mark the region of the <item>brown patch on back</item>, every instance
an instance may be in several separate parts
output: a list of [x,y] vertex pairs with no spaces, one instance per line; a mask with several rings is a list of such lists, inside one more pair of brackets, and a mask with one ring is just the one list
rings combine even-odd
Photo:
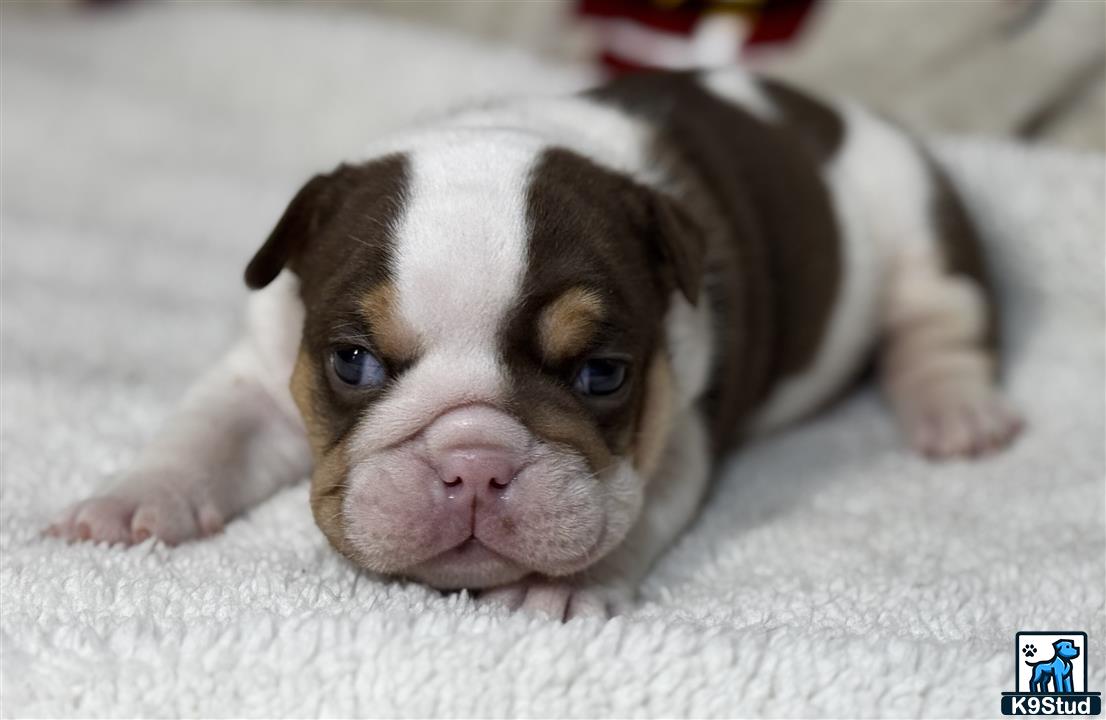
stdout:
[[727,448],[778,382],[805,369],[816,355],[827,328],[839,287],[841,256],[838,222],[819,168],[840,141],[839,121],[832,109],[774,82],[764,87],[783,115],[782,123],[771,124],[705,90],[693,72],[629,75],[591,92],[591,96],[649,120],[657,130],[655,156],[679,191],[680,199],[701,218],[709,218],[707,290],[718,322],[716,341],[720,361],[704,402],[717,451]]
[[845,129],[843,120],[835,110],[810,96],[775,80],[763,79],[758,83],[782,114],[784,123],[803,141],[819,161],[824,164],[833,158],[844,139]]
[[644,400],[638,420],[637,434],[633,447],[633,461],[635,469],[645,477],[651,477],[658,465],[666,447],[672,423],[673,401],[673,381],[670,361],[664,352],[658,352],[651,363],[645,380],[646,386]]
[[361,302],[362,315],[368,324],[369,331],[374,343],[374,348],[388,358],[400,362],[409,362],[417,356],[419,349],[418,337],[399,315],[397,309],[397,292],[393,282],[385,281],[372,288],[363,298]]
[[550,361],[556,362],[568,359],[584,351],[597,329],[597,325],[603,317],[602,301],[596,292],[580,287],[575,287],[566,291],[543,310],[538,323],[539,342],[543,353]]

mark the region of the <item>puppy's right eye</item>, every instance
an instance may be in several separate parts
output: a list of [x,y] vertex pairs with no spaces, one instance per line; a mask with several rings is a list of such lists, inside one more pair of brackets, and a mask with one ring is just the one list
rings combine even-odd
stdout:
[[379,359],[368,350],[362,347],[351,346],[334,349],[331,354],[331,364],[335,376],[342,382],[348,385],[358,387],[375,387],[383,384],[387,378],[387,372]]

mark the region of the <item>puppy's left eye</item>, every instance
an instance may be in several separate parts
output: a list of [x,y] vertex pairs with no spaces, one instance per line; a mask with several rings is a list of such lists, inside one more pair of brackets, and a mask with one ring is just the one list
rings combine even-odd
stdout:
[[626,379],[628,363],[624,360],[612,358],[593,358],[586,361],[577,373],[573,384],[576,391],[584,395],[593,396],[603,396],[613,394],[622,387]]
[[348,385],[359,387],[378,386],[385,382],[387,375],[385,368],[378,358],[368,350],[362,347],[350,346],[333,350],[331,356],[331,365],[335,374],[339,380]]

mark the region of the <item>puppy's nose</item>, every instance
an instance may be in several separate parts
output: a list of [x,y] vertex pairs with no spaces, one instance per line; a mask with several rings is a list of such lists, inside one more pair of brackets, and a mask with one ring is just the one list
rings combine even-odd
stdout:
[[513,480],[517,471],[517,465],[506,452],[492,448],[473,447],[452,449],[444,453],[438,462],[438,470],[442,480],[448,488],[463,488],[468,492],[482,492],[486,488],[494,491],[506,488]]

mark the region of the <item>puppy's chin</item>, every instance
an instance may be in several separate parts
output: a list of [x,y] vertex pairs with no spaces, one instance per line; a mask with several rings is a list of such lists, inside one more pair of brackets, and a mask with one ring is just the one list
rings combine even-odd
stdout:
[[433,587],[445,590],[465,588],[476,589],[487,588],[514,582],[529,574],[531,570],[495,552],[473,537],[458,546],[442,553],[407,570],[403,574]]

